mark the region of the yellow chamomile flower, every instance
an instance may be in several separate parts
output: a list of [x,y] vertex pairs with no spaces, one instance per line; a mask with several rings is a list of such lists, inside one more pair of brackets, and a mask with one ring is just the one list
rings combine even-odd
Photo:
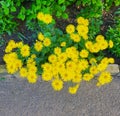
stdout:
[[48,61],[52,63],[56,62],[57,60],[57,56],[54,54],[52,54],[48,57]]
[[21,55],[24,57],[26,57],[30,55],[30,47],[26,44],[27,45],[23,45],[20,50]]
[[43,45],[47,47],[51,45],[51,40],[49,38],[45,38],[43,41]]
[[90,50],[91,53],[98,53],[100,51],[100,47],[98,43],[94,43],[89,50]]
[[37,19],[41,21],[43,21],[44,17],[44,16],[43,12],[39,12],[37,15]]
[[77,34],[72,33],[71,35],[70,33],[70,38],[75,42],[80,42],[81,39],[79,35]]
[[37,41],[36,42],[34,45],[35,50],[38,52],[40,52],[41,51],[43,46],[42,43],[43,42]]
[[89,54],[90,53],[86,50],[84,49],[80,51],[80,57],[85,58],[87,58]]
[[85,44],[85,46],[87,49],[91,49],[91,48],[93,44],[91,41],[87,41]]
[[75,83],[80,83],[82,80],[82,74],[76,73],[74,77],[72,78],[72,82]]
[[78,24],[88,26],[89,24],[89,23],[88,19],[84,19],[83,17],[79,17],[78,16],[77,21]]
[[111,82],[112,81],[112,77],[110,73],[108,72],[102,72],[100,76],[98,77],[98,81],[97,86],[100,86]]
[[113,46],[113,41],[111,40],[109,40],[109,47],[112,48]]
[[27,77],[28,71],[27,73],[27,68],[23,68],[23,66],[20,70],[20,76],[24,78]]
[[38,40],[43,41],[44,40],[44,36],[41,32],[39,33],[38,34]]
[[96,40],[98,42],[100,42],[104,40],[104,36],[102,35],[97,35]]
[[92,58],[89,60],[90,64],[96,64],[97,62],[98,61],[94,58]]
[[52,80],[53,76],[51,72],[49,71],[44,71],[42,74],[42,80],[47,81],[48,81]]
[[115,62],[114,59],[115,58],[110,58],[109,57],[108,62],[112,64]]
[[73,33],[75,30],[75,26],[73,24],[69,24],[66,28],[66,32],[69,34]]
[[37,77],[36,73],[30,72],[28,72],[27,78],[28,82],[34,84],[32,83],[36,83],[38,77]]
[[78,89],[80,85],[78,84],[76,85],[71,87],[70,86],[68,90],[70,94],[76,94]]
[[66,42],[62,42],[61,44],[61,48],[62,47],[66,46]]
[[36,58],[36,56],[37,55],[33,54],[32,53],[31,58],[35,59],[33,58]]
[[60,47],[56,47],[55,49],[54,47],[54,53],[57,55],[61,54],[61,48]]
[[43,21],[44,23],[49,24],[52,22],[52,16],[49,14],[44,14]]
[[7,48],[6,46],[5,52],[8,53],[12,51],[13,49],[17,47],[15,41],[14,40],[10,40],[8,43]]
[[88,32],[88,27],[83,25],[78,25],[76,29],[77,29],[79,35],[84,37]]
[[17,43],[16,42],[16,46],[19,48],[21,48],[23,46],[23,42],[22,41]]
[[83,76],[83,80],[88,81],[89,81],[94,78],[94,75],[89,73],[85,73]]
[[63,87],[63,81],[59,79],[54,79],[51,84],[54,90],[56,91],[60,91]]
[[90,73],[94,75],[98,73],[98,71],[97,66],[91,66],[90,69]]
[[105,40],[103,40],[99,42],[98,43],[101,50],[106,50],[104,49],[108,48],[108,42]]

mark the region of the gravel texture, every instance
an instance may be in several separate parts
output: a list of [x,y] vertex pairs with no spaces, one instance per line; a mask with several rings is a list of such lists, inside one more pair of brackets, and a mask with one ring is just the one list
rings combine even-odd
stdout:
[[91,81],[90,83],[82,82],[77,94],[75,95],[71,95],[69,94],[67,88],[67,84],[62,91],[58,92],[54,92],[50,85],[50,83],[44,82],[39,79],[37,83],[35,84],[29,84],[26,80],[18,78],[13,77],[15,76],[10,75],[0,74],[0,77],[8,77],[4,80],[0,80],[0,116],[120,116],[120,77],[116,76],[114,76],[113,82],[109,84],[101,87],[96,87],[95,82],[96,84],[95,80]]

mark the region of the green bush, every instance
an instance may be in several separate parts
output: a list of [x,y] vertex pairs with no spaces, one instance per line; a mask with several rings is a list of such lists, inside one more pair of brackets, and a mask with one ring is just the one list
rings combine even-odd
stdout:
[[109,27],[109,28],[106,34],[106,39],[108,40],[112,40],[114,44],[114,47],[111,49],[109,49],[110,52],[115,55],[115,56],[120,58],[120,47],[119,49],[120,43],[120,19],[117,18],[117,21],[114,27]]
[[0,3],[0,19],[3,19],[1,20],[0,21],[0,35],[1,35],[6,32],[9,34],[11,34],[12,30],[13,31],[17,24],[14,20],[16,15],[17,10],[20,6],[23,1],[23,0],[20,1],[14,0],[15,1],[11,0],[1,0]]

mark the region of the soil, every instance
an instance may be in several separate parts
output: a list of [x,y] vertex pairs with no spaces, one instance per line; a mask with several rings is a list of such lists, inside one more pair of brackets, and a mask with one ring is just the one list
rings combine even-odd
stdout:
[[[33,33],[33,31],[27,29],[26,25],[25,27],[25,22],[19,20],[15,20],[19,23],[19,26],[18,26],[16,31],[11,35],[6,34],[2,35],[2,39],[4,40],[4,44],[1,46],[0,47],[0,64],[4,64],[3,58],[4,54],[5,47],[10,39],[14,39],[16,41],[21,41],[21,39],[20,34],[24,36],[25,37],[24,42],[29,44],[33,42],[34,41],[35,41],[33,37],[32,39]],[[56,27],[57,27],[63,30],[64,32],[65,30],[66,24],[67,26],[70,22],[71,23],[75,24],[76,19],[75,21],[77,15],[79,11],[79,7],[78,9],[77,7],[73,5],[73,6],[68,8],[69,9],[67,9],[69,13],[70,11],[69,19],[66,20],[62,19],[56,19]],[[107,31],[108,27],[114,25],[114,19],[113,21],[114,13],[118,7],[114,7],[108,12],[103,12],[103,25],[101,25],[101,34],[105,35],[106,31]],[[119,64],[120,66],[120,58],[118,58],[112,54],[108,51],[105,51],[105,56],[110,57],[114,57],[115,59],[115,63]],[[35,35],[35,32],[34,33]]]

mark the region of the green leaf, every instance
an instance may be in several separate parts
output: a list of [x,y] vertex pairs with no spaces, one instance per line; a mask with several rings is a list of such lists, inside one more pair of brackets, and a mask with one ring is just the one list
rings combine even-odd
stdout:
[[9,8],[5,8],[4,11],[5,15],[8,15],[9,13]]
[[17,9],[13,6],[12,8],[11,6],[11,12],[15,12],[16,10]]
[[22,20],[26,19],[25,18],[25,13],[26,9],[22,6],[20,12],[17,17],[18,18]]
[[59,11],[57,11],[56,16],[59,17],[63,14]]
[[69,17],[67,13],[63,13],[62,18],[67,19],[69,18],[67,17]]
[[47,1],[42,1],[42,4],[45,5],[47,4]]
[[66,6],[64,4],[61,8],[63,12],[66,10]]
[[44,36],[48,37],[52,35],[51,34],[50,32],[46,32],[45,31]]
[[59,5],[64,3],[66,1],[64,0],[58,0],[58,3]]

